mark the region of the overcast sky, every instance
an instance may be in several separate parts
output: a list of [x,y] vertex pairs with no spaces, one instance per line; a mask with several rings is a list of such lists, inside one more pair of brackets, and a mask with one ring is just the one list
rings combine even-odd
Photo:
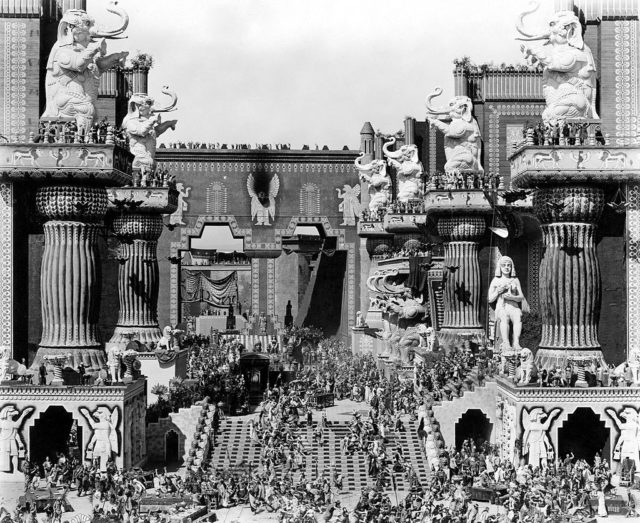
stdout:
[[[179,94],[178,110],[170,115],[179,121],[175,132],[168,131],[160,141],[187,140],[228,143],[290,143],[294,149],[303,145],[359,148],[359,131],[366,120],[385,133],[399,130],[406,115],[424,119],[424,100],[436,85],[444,87],[443,101],[453,94],[452,60],[467,54],[476,62],[518,63],[522,61],[514,27],[518,14],[528,6],[525,0],[267,0],[120,0],[119,4],[130,14],[128,39],[109,43],[109,51],[126,50],[148,52],[155,58],[149,81],[150,95],[158,96],[161,86],[168,85]],[[117,20],[103,10],[108,0],[88,0],[88,10],[101,23],[110,24]],[[553,0],[544,0],[538,22],[552,9]]]

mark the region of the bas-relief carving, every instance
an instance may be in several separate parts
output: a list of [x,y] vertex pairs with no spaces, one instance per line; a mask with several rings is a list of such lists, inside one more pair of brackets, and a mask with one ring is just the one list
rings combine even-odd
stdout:
[[65,12],[58,26],[57,40],[49,55],[45,82],[46,94],[46,107],[42,118],[58,118],[62,117],[75,118],[80,135],[86,135],[97,117],[96,107],[100,77],[103,72],[117,64],[123,65],[128,52],[120,52],[107,55],[105,38],[114,38],[124,32],[129,22],[127,14],[113,3],[106,9],[121,18],[120,28],[102,31],[94,27],[95,20],[83,10],[71,9]]
[[547,107],[541,115],[545,123],[553,125],[568,118],[600,118],[596,112],[596,68],[591,50],[584,42],[582,36],[582,27],[578,18],[572,11],[558,11],[549,21],[549,29],[537,34],[532,34],[522,25],[525,16],[537,10],[540,4],[536,2],[531,9],[522,13],[516,28],[521,35],[518,39],[525,41],[545,41],[542,46],[531,48],[523,44],[521,48],[526,59],[530,65],[540,64],[543,68],[543,90]]
[[376,214],[380,208],[384,207],[389,203],[390,195],[391,180],[386,171],[386,163],[382,160],[374,160],[364,165],[360,162],[365,153],[361,153],[355,160],[355,166],[359,173],[360,181],[368,183],[369,201],[369,208],[370,212]]
[[611,408],[606,408],[605,411],[615,423],[619,430],[620,434],[615,445],[612,456],[613,460],[621,462],[627,457],[636,463],[636,470],[640,470],[640,409],[630,407],[626,407],[619,412]]
[[184,221],[184,216],[188,209],[189,204],[186,199],[190,196],[191,187],[186,187],[182,182],[178,182],[176,188],[179,194],[178,197],[178,203],[176,211],[170,215],[169,220],[169,225],[187,225]]
[[25,407],[21,414],[14,405],[5,405],[0,410],[0,479],[5,479],[8,474],[16,477],[20,475],[19,460],[25,457],[26,453],[25,445],[21,435],[20,430],[25,419],[33,413],[35,407]]
[[398,185],[396,199],[400,202],[406,202],[412,199],[417,199],[423,197],[422,183],[423,167],[418,157],[417,145],[412,144],[402,145],[397,151],[390,151],[388,148],[396,143],[396,138],[392,137],[390,141],[386,142],[383,146],[383,152],[387,158],[387,162],[396,169],[397,179]]
[[530,409],[524,408],[522,411],[522,425],[523,429],[522,446],[522,455],[527,457],[527,464],[535,468],[546,468],[549,459],[552,459],[553,447],[549,439],[548,431],[555,418],[559,416],[562,411],[560,408],[554,408],[548,414],[543,407],[534,407]]
[[228,191],[226,186],[222,183],[217,181],[211,183],[206,190],[206,209],[207,213],[215,215],[224,215],[227,213],[228,203]]
[[356,226],[356,219],[360,216],[361,210],[361,204],[359,199],[360,193],[360,186],[356,184],[353,187],[344,183],[342,191],[340,188],[336,188],[338,198],[342,200],[339,204],[338,209],[343,215],[342,225]]
[[305,183],[300,190],[300,204],[299,206],[300,214],[306,216],[320,215],[320,191],[316,183]]
[[[442,93],[442,88],[437,88],[427,98],[426,105],[428,113],[427,118],[431,126],[443,133],[446,159],[445,172],[484,172],[481,162],[481,135],[477,122],[472,114],[473,104],[470,98],[466,96],[457,96],[451,99],[448,107],[434,108],[431,104],[431,100]],[[441,115],[445,115],[445,121],[434,118]]]
[[256,185],[256,178],[253,173],[249,173],[247,180],[247,188],[251,201],[251,214],[252,220],[256,220],[254,225],[271,226],[270,219],[275,219],[276,209],[276,203],[275,199],[278,194],[280,186],[280,181],[278,175],[274,174],[272,178],[268,181],[267,187],[258,188]]
[[115,407],[111,410],[105,406],[99,406],[91,413],[87,408],[81,407],[78,411],[83,415],[93,431],[91,438],[86,446],[85,457],[88,460],[94,462],[97,460],[100,471],[106,471],[108,461],[115,455],[120,455],[120,439],[118,427],[119,421],[119,407]]

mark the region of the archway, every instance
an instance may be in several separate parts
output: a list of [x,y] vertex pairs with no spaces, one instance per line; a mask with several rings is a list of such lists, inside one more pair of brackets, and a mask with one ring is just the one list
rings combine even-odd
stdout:
[[558,430],[558,458],[561,462],[567,454],[572,453],[576,459],[584,459],[592,465],[597,452],[604,458],[609,460],[610,452],[610,431],[606,426],[604,422],[591,408],[581,407],[572,412]]
[[55,462],[57,453],[61,452],[69,455],[70,446],[80,449],[83,449],[82,438],[82,427],[77,424],[76,438],[75,442],[70,441],[71,429],[74,424],[73,416],[63,406],[50,406],[47,410],[43,412],[30,429],[29,446],[29,460],[36,463],[42,463],[48,455],[52,462]]
[[476,445],[490,441],[493,425],[485,414],[479,409],[469,409],[464,413],[456,423],[455,428],[455,444],[457,449],[461,448],[464,441],[470,439],[474,441]]
[[179,463],[181,458],[179,451],[179,436],[177,432],[173,430],[169,430],[165,435],[165,463],[168,465],[175,465]]

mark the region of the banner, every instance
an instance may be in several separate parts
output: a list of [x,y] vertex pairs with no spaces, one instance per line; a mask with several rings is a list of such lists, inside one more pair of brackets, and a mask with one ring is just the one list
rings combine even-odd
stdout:
[[231,305],[236,305],[238,301],[238,295],[237,272],[235,271],[228,276],[219,280],[213,280],[209,278],[201,271],[197,271],[183,270],[183,283],[181,297],[183,303],[204,302],[210,304],[216,307],[227,307]]

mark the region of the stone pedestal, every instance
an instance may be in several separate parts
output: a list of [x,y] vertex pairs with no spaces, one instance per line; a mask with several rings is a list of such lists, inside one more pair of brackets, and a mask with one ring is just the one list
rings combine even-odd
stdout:
[[44,224],[45,247],[42,260],[41,281],[41,294],[43,330],[39,349],[31,368],[37,369],[44,355],[64,356],[71,353],[70,364],[75,369],[81,361],[89,371],[104,368],[105,360],[98,333],[98,323],[101,283],[101,267],[97,246],[98,234],[102,227],[101,223],[107,209],[107,195],[105,189],[100,187],[84,187],[69,185],[40,187],[36,193],[36,205],[39,213],[49,220]]
[[484,236],[486,229],[485,218],[481,215],[470,215],[444,216],[438,217],[437,230],[445,242],[444,272],[445,276],[444,305],[444,319],[441,331],[442,335],[480,335],[483,331],[483,326],[480,315],[481,281],[481,276],[478,256],[480,239]]
[[[544,252],[539,271],[539,307],[542,323],[542,339],[536,357],[539,366],[563,365],[568,360],[580,360],[605,359],[597,336],[601,301],[600,269],[596,251],[596,231],[605,203],[605,190],[620,184],[639,181],[640,171],[634,159],[638,154],[638,147],[609,147],[597,145],[593,142],[588,145],[532,146],[526,145],[511,156],[511,186],[520,189],[534,189],[533,204],[535,212],[542,225]],[[629,343],[636,339],[635,303],[629,299]],[[635,237],[631,236],[627,242],[627,253],[636,253]],[[634,227],[634,198],[630,198],[630,221]],[[631,272],[628,284],[631,289],[637,284]],[[629,258],[628,267],[632,272],[637,265]],[[624,319],[621,318],[620,328],[624,328]]]
[[162,335],[158,322],[157,307],[159,288],[159,272],[157,256],[157,242],[164,228],[162,215],[174,212],[177,207],[178,194],[175,189],[160,187],[153,188],[137,187],[135,188],[117,188],[109,189],[110,211],[110,228],[120,243],[118,253],[119,270],[118,274],[119,308],[118,323],[109,343],[116,343],[124,346],[133,339],[147,345],[152,342],[156,343]]
[[146,344],[158,341],[162,335],[158,324],[157,303],[159,288],[159,272],[157,256],[157,242],[163,230],[162,216],[158,215],[132,213],[113,218],[112,229],[120,241],[118,257],[119,265],[118,277],[119,307],[118,323],[109,343],[127,343],[132,338]]
[[542,337],[537,355],[538,362],[545,366],[561,364],[569,357],[578,356],[582,359],[603,358],[598,337],[598,328],[601,298],[600,271],[595,242],[596,228],[604,207],[604,191],[601,187],[586,185],[572,185],[570,186],[541,188],[535,191],[533,200],[534,210],[542,225],[544,252],[539,271],[539,295],[542,324]]

